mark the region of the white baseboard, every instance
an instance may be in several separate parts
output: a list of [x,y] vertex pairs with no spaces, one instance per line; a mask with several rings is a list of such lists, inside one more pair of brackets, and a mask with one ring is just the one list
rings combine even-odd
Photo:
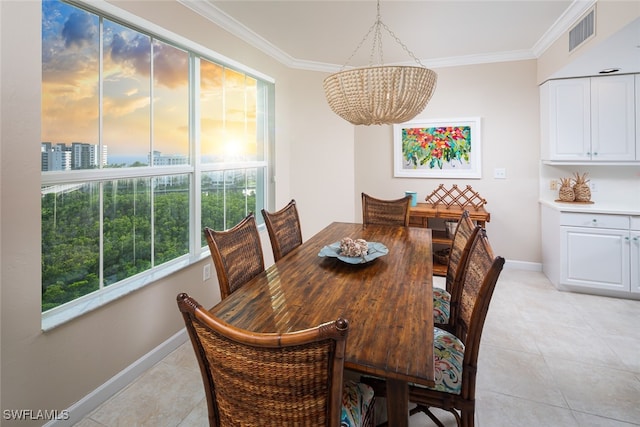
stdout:
[[506,260],[505,262],[504,269],[516,270],[535,271],[542,271],[542,264],[540,263],[512,260]]
[[70,427],[84,418],[99,406],[128,385],[188,340],[188,336],[184,328],[161,344],[123,370],[67,409],[68,419],[53,420],[43,425],[46,427]]

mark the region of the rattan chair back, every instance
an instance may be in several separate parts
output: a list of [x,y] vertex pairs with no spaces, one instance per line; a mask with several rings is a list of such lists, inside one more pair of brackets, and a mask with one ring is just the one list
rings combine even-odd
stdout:
[[456,317],[456,324],[455,335],[465,342],[465,360],[469,357],[476,356],[485,319],[493,292],[504,263],[504,257],[495,257],[485,230],[481,228],[472,243],[463,273],[460,299]]
[[300,221],[295,200],[291,200],[285,207],[278,211],[271,213],[262,208],[262,213],[269,236],[273,252],[274,258],[276,262],[293,250],[302,244],[302,237]]
[[187,294],[182,293],[176,298],[200,366],[208,405],[209,425],[218,427],[245,426],[340,426],[342,403],[342,382],[348,322],[342,319],[322,324],[313,328],[289,333],[257,333],[239,329],[212,315]]
[[254,215],[251,213],[231,229],[223,231],[216,231],[206,227],[204,231],[216,270],[220,289],[221,299],[224,299],[257,275],[265,270],[264,258],[259,234]]
[[455,328],[456,312],[461,296],[462,290],[463,268],[467,261],[471,246],[477,234],[481,227],[477,225],[470,219],[469,213],[466,209],[462,214],[458,222],[454,235],[449,256],[446,280],[446,289],[450,295],[450,303],[449,328]]
[[403,198],[391,200],[378,199],[362,192],[362,200],[363,222],[364,226],[371,224],[392,225],[409,226],[411,196],[407,196]]

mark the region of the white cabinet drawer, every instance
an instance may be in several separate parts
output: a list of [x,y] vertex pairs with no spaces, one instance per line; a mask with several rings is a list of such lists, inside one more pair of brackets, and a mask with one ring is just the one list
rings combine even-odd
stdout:
[[605,228],[618,229],[629,229],[630,221],[629,216],[621,215],[599,214],[577,213],[568,212],[561,214],[560,223],[561,225],[583,227]]
[[630,220],[631,222],[630,226],[631,230],[636,230],[640,231],[640,216],[632,216]]

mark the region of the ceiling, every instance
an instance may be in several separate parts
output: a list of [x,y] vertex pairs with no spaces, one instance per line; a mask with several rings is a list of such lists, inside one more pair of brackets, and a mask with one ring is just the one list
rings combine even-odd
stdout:
[[[409,51],[425,66],[434,68],[467,64],[532,59],[539,57],[554,41],[568,30],[595,4],[595,0],[383,0],[380,4],[380,19],[398,40],[382,28],[383,64],[416,64]],[[344,66],[363,66],[382,63],[377,55],[372,58],[373,32],[365,41],[365,36],[376,21],[377,7],[374,0],[333,1],[293,0],[178,0],[183,4],[290,67],[333,72]],[[640,18],[622,36],[618,36],[614,44],[601,47],[597,54],[581,60],[579,64],[560,72],[574,75],[596,75],[595,67],[625,67],[624,72],[640,72]]]

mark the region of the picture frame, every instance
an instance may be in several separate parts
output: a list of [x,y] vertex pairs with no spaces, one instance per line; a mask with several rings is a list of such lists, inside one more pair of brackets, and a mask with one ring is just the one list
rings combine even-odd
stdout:
[[442,119],[434,119],[414,121],[394,125],[393,133],[394,137],[394,177],[431,178],[459,178],[478,179],[482,178],[481,169],[481,120],[479,116],[472,118]]

